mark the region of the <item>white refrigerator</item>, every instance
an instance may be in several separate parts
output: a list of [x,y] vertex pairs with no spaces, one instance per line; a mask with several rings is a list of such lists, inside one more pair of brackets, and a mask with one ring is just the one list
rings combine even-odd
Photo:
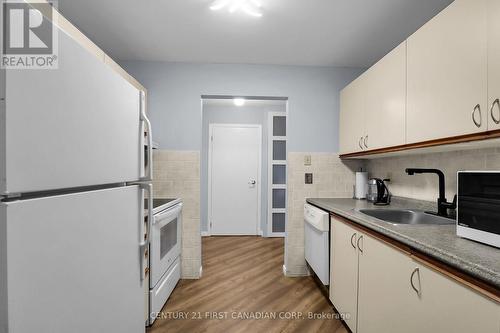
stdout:
[[144,332],[144,291],[146,259],[145,215],[144,200],[147,191],[151,196],[151,151],[146,155],[144,147],[151,137],[151,128],[145,113],[145,95],[60,29],[58,38],[59,48],[59,68],[55,70],[0,70],[0,274],[0,332],[135,332]]

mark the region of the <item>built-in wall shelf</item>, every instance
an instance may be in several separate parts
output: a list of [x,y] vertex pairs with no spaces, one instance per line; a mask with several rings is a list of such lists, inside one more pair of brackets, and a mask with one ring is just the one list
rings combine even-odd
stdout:
[[500,147],[500,130],[492,130],[494,131],[489,131],[471,134],[426,141],[383,148],[344,154],[340,154],[340,159],[372,159],[393,156],[399,156],[420,154],[463,150],[496,147]]

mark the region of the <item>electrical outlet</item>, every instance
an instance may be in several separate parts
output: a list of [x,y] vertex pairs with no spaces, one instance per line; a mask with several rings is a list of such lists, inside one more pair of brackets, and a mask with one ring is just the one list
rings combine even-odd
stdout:
[[305,184],[313,184],[313,174],[311,173],[305,173]]
[[305,155],[304,158],[304,165],[306,166],[310,166],[311,164],[311,155]]

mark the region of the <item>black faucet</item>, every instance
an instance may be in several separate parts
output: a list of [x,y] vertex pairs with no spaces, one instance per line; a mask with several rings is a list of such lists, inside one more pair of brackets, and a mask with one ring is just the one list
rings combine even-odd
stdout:
[[441,216],[448,217],[448,209],[456,209],[456,194],[452,203],[448,202],[445,196],[445,179],[444,174],[441,170],[437,169],[413,168],[408,168],[404,171],[409,175],[428,173],[437,174],[439,178],[439,196],[437,200],[437,204],[438,210],[437,215]]

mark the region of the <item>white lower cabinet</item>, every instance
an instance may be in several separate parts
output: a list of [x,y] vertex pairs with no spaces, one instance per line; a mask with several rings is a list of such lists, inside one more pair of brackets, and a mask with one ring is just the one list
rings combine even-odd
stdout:
[[358,312],[358,332],[421,332],[412,325],[416,315],[414,311],[416,299],[409,280],[413,267],[410,258],[405,254],[367,235],[364,234],[360,245],[359,260]]
[[413,259],[409,254],[354,228],[332,216],[331,235],[331,262],[330,299],[338,311],[346,316],[345,322],[354,333],[429,332],[452,333],[469,332],[500,333],[500,304],[424,264]]
[[357,302],[358,266],[358,250],[356,244],[357,238],[359,233],[354,229],[343,223],[335,221],[332,216],[331,233],[331,245],[332,253],[330,256],[331,263],[330,264],[330,299],[335,306],[338,312],[343,315],[344,320],[352,332],[356,332]]
[[414,283],[419,291],[420,296],[414,291],[412,296],[415,301],[413,307],[414,318],[411,322],[413,327],[418,327],[418,332],[441,332],[445,333],[474,332],[495,333],[500,332],[500,304],[493,301],[481,295],[467,287],[422,264],[412,261],[414,269],[419,269],[414,276]]

